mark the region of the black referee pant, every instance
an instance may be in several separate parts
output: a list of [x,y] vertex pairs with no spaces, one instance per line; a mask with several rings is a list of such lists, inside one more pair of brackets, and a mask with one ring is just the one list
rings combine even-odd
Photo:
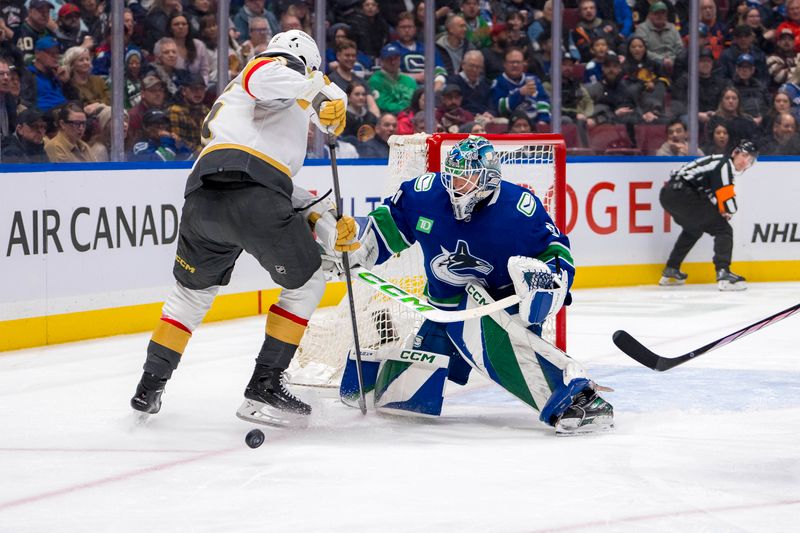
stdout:
[[723,269],[729,270],[732,256],[733,240],[733,231],[731,226],[719,211],[717,207],[706,198],[687,185],[678,183],[679,188],[675,188],[674,182],[669,182],[662,189],[660,193],[660,202],[662,206],[673,218],[682,230],[670,254],[666,266],[679,269],[686,256],[704,233],[711,235],[714,239],[714,252],[713,261],[716,270]]

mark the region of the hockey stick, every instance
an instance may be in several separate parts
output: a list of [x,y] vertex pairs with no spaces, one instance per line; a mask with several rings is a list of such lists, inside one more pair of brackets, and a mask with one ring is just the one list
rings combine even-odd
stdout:
[[716,340],[702,347],[680,356],[672,358],[659,356],[647,348],[625,331],[619,330],[614,333],[612,338],[617,347],[627,355],[643,365],[654,370],[662,372],[684,363],[703,354],[721,347],[799,312],[800,308],[800,303],[795,305],[734,332],[722,338]]
[[[348,253],[343,251],[342,256],[342,263],[345,275],[347,292],[349,303],[355,351],[355,362],[359,391],[359,398],[358,403],[363,416],[367,413],[363,379],[361,354],[356,317],[355,305],[352,286],[351,272]],[[337,208],[337,213],[341,218],[343,210],[343,205],[340,188],[336,155],[336,139],[334,135],[328,134],[328,144],[330,151],[331,166],[334,190],[334,195]]]
[[429,304],[363,267],[357,266],[350,269],[355,278],[386,297],[420,314],[424,317],[434,322],[443,323],[462,322],[466,320],[487,315],[519,303],[520,299],[516,294],[488,304],[482,294],[472,284],[466,287],[467,294],[478,302],[481,306],[476,308],[454,311],[441,310]]

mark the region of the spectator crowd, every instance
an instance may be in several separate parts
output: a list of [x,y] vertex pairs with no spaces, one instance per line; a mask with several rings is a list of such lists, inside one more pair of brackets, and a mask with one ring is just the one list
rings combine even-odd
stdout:
[[[425,53],[423,41],[424,0],[327,0],[324,68],[330,79],[348,93],[347,126],[339,141],[342,156],[388,158],[390,135],[423,132],[425,105],[435,107],[435,132],[546,132],[552,129],[551,61],[556,53],[561,59],[561,130],[572,153],[688,155],[688,21],[690,0],[563,0],[563,34],[552,38],[552,0],[437,0],[435,5],[434,102],[424,101]],[[110,0],[0,0],[0,162],[89,162],[109,160],[111,129],[111,91],[123,91],[125,158],[132,161],[192,160],[202,148],[203,124],[217,95],[218,20],[216,0],[123,0],[124,79],[111,80]],[[756,141],[762,154],[800,155],[800,71],[796,68],[800,42],[800,0],[698,0],[700,16],[698,61],[700,145],[704,154],[728,153],[742,137]],[[294,28],[313,34],[313,0],[231,0],[228,43],[229,79],[237,76],[252,57],[264,51],[273,35]]]

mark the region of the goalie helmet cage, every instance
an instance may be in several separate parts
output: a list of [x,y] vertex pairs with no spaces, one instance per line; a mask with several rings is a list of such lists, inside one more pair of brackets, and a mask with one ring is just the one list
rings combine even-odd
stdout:
[[[554,134],[484,134],[499,154],[504,181],[510,181],[532,190],[541,200],[558,227],[563,231],[566,222],[565,179],[566,147],[562,136]],[[348,299],[344,297],[337,307],[318,310],[312,317],[289,371],[291,384],[337,388],[347,355],[353,344]],[[386,298],[361,283],[354,283],[353,288],[361,350],[397,349],[412,339],[423,319],[416,313]],[[428,172],[439,172],[449,149],[469,134],[415,134],[403,136],[392,136],[389,141],[390,151],[387,182],[384,188],[384,197],[392,195],[402,182]],[[414,295],[421,296],[425,285],[425,277],[420,246],[416,244],[372,271]],[[543,336],[563,350],[566,346],[566,311],[562,308],[557,317],[548,319],[543,328]]]

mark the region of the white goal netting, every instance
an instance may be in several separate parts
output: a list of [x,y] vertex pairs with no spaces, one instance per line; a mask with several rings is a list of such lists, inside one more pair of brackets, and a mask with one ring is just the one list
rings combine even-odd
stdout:
[[[338,386],[347,353],[353,344],[353,339],[348,298],[344,297],[335,309],[319,309],[312,318],[289,370],[293,384],[332,387]],[[555,147],[564,143],[554,136],[519,136],[487,135],[500,155],[503,179],[522,185],[534,191],[540,197],[549,213],[556,219],[556,211],[564,202],[556,200],[563,192],[563,159],[558,165]],[[361,349],[371,349],[399,347],[415,333],[422,321],[421,316],[393,302],[353,279],[353,290]],[[393,136],[390,140],[390,155],[385,196],[389,196],[396,191],[400,183],[430,171],[439,171],[448,150],[465,135],[437,135],[417,134],[405,136]],[[392,282],[411,294],[422,297],[425,281],[421,249],[416,245],[372,270],[379,276]],[[550,319],[545,325],[544,337],[552,342],[557,343],[557,319]]]

